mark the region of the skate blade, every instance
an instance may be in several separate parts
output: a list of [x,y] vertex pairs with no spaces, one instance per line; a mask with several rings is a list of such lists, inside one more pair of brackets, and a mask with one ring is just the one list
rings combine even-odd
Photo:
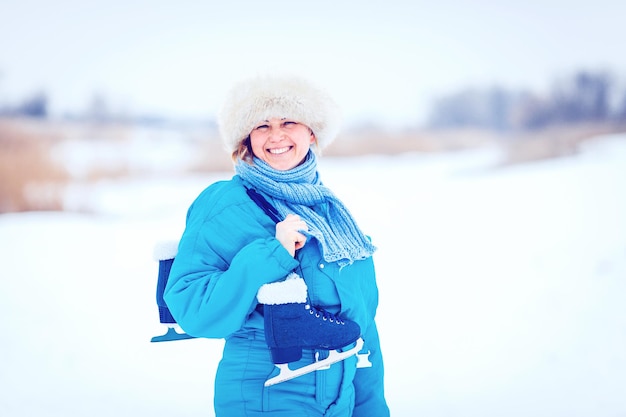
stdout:
[[362,338],[359,338],[356,342],[355,347],[343,352],[339,352],[335,350],[329,352],[329,356],[324,359],[294,370],[289,369],[288,364],[276,364],[280,371],[280,374],[267,380],[264,384],[266,387],[290,380],[317,370],[326,369],[331,365],[357,354],[362,349],[364,342]]
[[185,333],[178,333],[173,327],[169,327],[167,331],[164,335],[158,336],[154,336],[151,340],[151,342],[160,342],[173,341],[189,339],[196,338],[193,336],[191,336]]

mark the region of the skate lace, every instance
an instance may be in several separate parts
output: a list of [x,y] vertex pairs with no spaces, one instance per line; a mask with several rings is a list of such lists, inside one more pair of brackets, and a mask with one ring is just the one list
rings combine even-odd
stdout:
[[316,318],[320,318],[325,321],[342,325],[346,323],[335,315],[323,309],[312,306],[308,304],[305,307],[311,315],[315,315]]

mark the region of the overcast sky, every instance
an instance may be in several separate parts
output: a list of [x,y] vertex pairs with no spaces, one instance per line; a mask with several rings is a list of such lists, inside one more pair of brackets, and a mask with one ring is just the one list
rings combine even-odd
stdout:
[[160,113],[173,116],[213,117],[227,88],[238,78],[261,72],[278,71],[303,74],[329,89],[343,108],[348,123],[365,120],[392,125],[409,125],[425,118],[428,104],[433,98],[464,87],[498,85],[544,91],[554,79],[579,69],[606,70],[626,77],[626,55],[622,44],[626,37],[626,1],[531,0],[512,2],[487,0],[453,1],[386,0],[373,2],[350,0],[283,1],[137,0],[80,1],[64,0],[0,0],[0,104],[13,103],[40,90],[48,93],[53,113],[85,110],[95,95],[103,95],[112,109],[140,113]]

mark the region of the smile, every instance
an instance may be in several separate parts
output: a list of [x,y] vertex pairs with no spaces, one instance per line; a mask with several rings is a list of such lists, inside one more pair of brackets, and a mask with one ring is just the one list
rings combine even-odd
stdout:
[[268,153],[269,152],[276,155],[285,153],[291,149],[291,147],[282,147],[284,148],[268,149]]

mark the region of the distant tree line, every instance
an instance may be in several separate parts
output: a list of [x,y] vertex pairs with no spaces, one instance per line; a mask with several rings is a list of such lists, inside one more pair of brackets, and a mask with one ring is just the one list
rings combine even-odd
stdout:
[[[529,91],[513,91],[500,87],[466,89],[437,99],[431,106],[431,110],[426,125],[432,128],[480,128],[501,131],[519,131],[539,129],[554,125],[587,122],[609,122],[626,123],[626,90],[608,71],[580,71],[554,82],[550,91],[546,94],[539,94]],[[16,105],[0,107],[0,116],[22,116],[34,118],[47,118],[49,114],[49,100],[46,92],[38,92],[27,97]],[[87,120],[104,121],[118,120],[123,116],[112,114],[103,96],[96,95],[83,113],[71,117]],[[133,117],[136,122],[153,123],[165,123],[165,117]]]
[[48,108],[49,102],[47,94],[43,92],[38,92],[22,100],[19,104],[10,106],[6,105],[0,108],[0,116],[22,116],[34,118],[47,118],[49,109]]
[[[145,113],[133,114],[117,109],[112,109],[104,95],[100,94],[94,94],[88,102],[83,110],[79,110],[75,112],[66,112],[60,116],[63,120],[83,122],[110,123],[130,123],[155,126],[191,124],[214,125],[213,120],[179,119],[174,120],[167,117],[166,115]],[[49,98],[46,92],[38,92],[31,95],[27,96],[16,104],[0,104],[0,117],[25,117],[35,119],[46,119],[51,116],[49,105]]]
[[554,125],[588,122],[626,122],[626,90],[620,88],[614,77],[607,72],[596,72],[580,71],[554,83],[549,93],[542,95],[527,91],[511,91],[498,87],[482,89],[469,89],[440,98],[433,103],[427,125],[433,128],[463,128],[467,127],[482,128],[500,131],[518,131],[539,129]]
[[[49,98],[46,92],[37,92],[21,100],[18,104],[0,106],[0,116],[19,116],[33,118],[45,119],[50,115],[49,110]],[[82,119],[102,121],[106,121],[113,118],[109,114],[105,99],[100,95],[94,95],[86,110],[81,111],[80,115],[68,114],[64,118],[73,119]]]

